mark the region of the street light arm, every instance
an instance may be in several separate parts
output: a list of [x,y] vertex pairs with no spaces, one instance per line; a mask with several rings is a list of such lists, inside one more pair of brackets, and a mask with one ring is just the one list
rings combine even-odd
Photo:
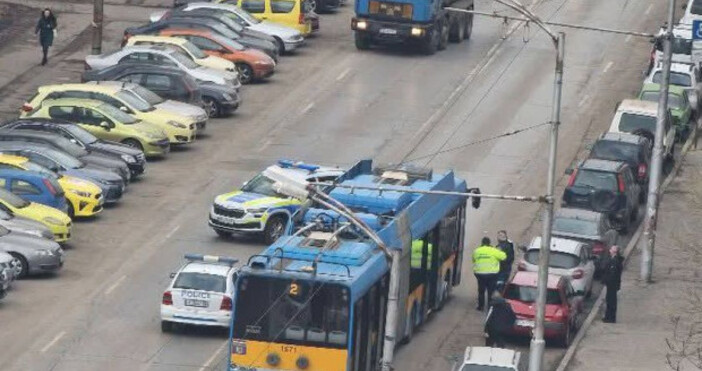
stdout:
[[516,11],[523,15],[530,21],[534,23],[545,31],[556,45],[558,42],[558,36],[549,29],[543,22],[540,18],[527,9],[520,3],[515,0],[508,0],[509,2],[504,1],[506,0],[495,0],[495,1]]

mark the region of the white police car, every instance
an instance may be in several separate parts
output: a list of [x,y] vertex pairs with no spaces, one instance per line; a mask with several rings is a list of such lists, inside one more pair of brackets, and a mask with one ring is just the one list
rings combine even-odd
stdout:
[[162,331],[166,332],[170,331],[175,323],[208,326],[229,327],[231,316],[235,279],[239,268],[235,266],[238,260],[234,258],[228,257],[193,254],[186,254],[184,258],[188,261],[175,273],[171,274],[172,282],[164,292],[160,309]]

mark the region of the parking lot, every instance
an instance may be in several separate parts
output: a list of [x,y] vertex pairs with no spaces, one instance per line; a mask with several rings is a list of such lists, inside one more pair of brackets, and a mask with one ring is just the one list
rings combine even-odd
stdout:
[[[348,4],[335,14],[321,15],[321,31],[299,50],[281,58],[271,79],[242,87],[242,107],[229,117],[211,120],[204,135],[189,146],[174,149],[166,158],[149,162],[144,177],[132,183],[121,201],[94,219],[76,222],[63,270],[58,275],[21,280],[0,303],[0,368],[7,370],[222,370],[226,362],[226,331],[191,330],[165,334],[160,331],[158,310],[162,291],[187,252],[234,256],[243,262],[264,247],[259,238],[244,236],[220,239],[207,224],[207,216],[215,196],[232,190],[281,157],[344,167],[366,157],[382,163],[421,158],[416,163],[439,169],[455,169],[459,176],[488,193],[539,195],[544,191],[546,168],[546,127],[436,155],[440,151],[549,121],[554,56],[550,41],[532,29],[526,44],[524,30],[515,26],[509,38],[503,39],[500,22],[476,17],[472,39],[429,58],[396,49],[359,52],[355,49],[349,27],[353,4]],[[608,127],[617,101],[634,96],[640,88],[650,51],[649,40],[608,34],[573,32],[567,33],[563,123],[560,136],[558,170],[559,175]],[[89,51],[89,2],[65,2],[56,7],[60,24],[66,24],[47,67],[38,66],[40,54],[30,29],[11,28],[15,39],[0,47],[0,63],[11,71],[0,75],[0,114],[5,118],[15,117],[21,105],[40,85],[77,81],[83,70],[83,58]],[[482,314],[475,311],[476,288],[468,263],[464,265],[464,282],[455,291],[450,305],[421,328],[411,343],[397,349],[397,370],[448,370],[467,345],[482,344]],[[560,1],[543,0],[532,4],[536,12],[551,20],[655,32],[661,22],[664,4],[618,0]],[[516,243],[526,243],[540,230],[537,204],[484,201],[482,209],[468,211],[468,252],[485,233],[491,236],[505,228]],[[148,1],[106,4],[105,51],[118,47],[124,28],[146,22],[149,13],[167,4]],[[563,349],[548,347],[547,364],[552,368],[562,356]],[[11,1],[37,8],[45,6],[45,1]],[[477,9],[493,9],[492,2],[478,1]],[[516,342],[517,347],[526,351],[528,341]],[[567,178],[562,177],[557,195],[561,194]]]

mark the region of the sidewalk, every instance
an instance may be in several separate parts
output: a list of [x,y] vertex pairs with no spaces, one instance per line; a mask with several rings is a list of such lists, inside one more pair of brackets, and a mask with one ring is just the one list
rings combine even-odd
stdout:
[[[699,333],[702,328],[702,225],[702,150],[687,153],[679,174],[670,185],[662,199],[659,214],[657,248],[654,254],[654,284],[646,286],[639,282],[642,239],[627,263],[622,280],[622,288],[619,294],[619,309],[616,324],[605,324],[598,317],[587,331],[572,361],[567,369],[571,371],[603,371],[651,370],[655,371],[676,370],[685,371],[702,369],[702,337]],[[699,332],[690,336],[692,330]]]

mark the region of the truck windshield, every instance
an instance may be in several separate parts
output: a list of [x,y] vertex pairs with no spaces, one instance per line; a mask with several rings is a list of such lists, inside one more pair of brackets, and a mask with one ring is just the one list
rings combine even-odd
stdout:
[[257,276],[244,276],[239,278],[236,299],[235,317],[233,324],[233,339],[252,340],[277,343],[308,345],[343,349],[347,347],[348,341],[347,333],[349,326],[349,294],[347,288],[343,286],[308,280],[299,280]]

